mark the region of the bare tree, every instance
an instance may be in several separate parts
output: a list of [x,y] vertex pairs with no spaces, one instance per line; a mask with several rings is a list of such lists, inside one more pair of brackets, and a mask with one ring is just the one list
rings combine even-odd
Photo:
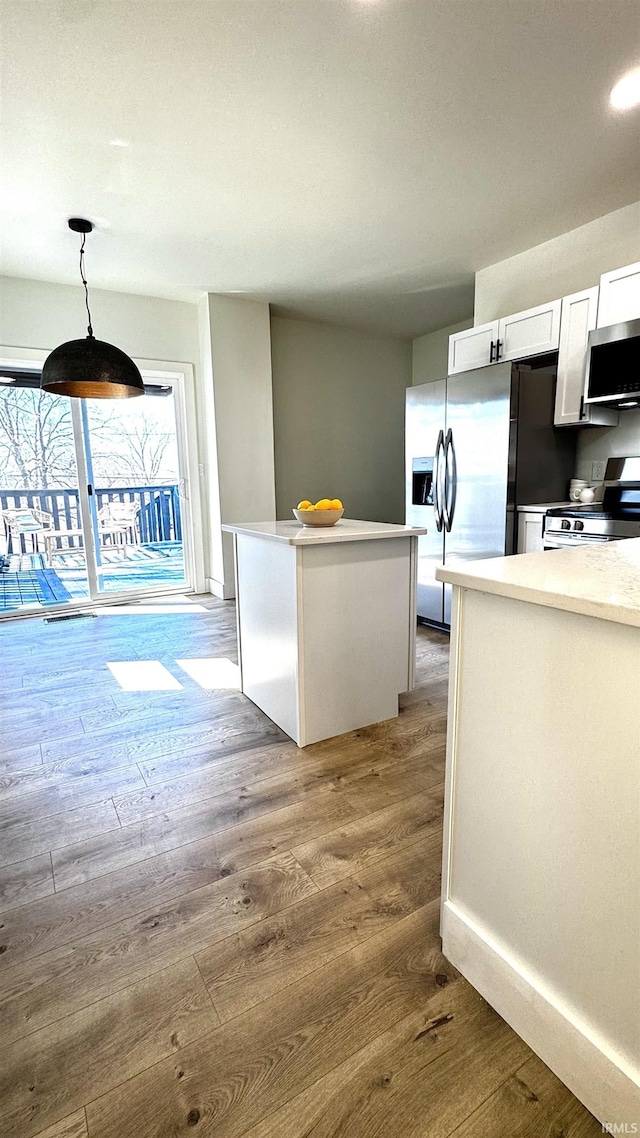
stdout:
[[[1,385],[0,390],[0,486],[5,489],[42,490],[76,487],[77,481],[71,402],[68,398],[56,397],[38,389]],[[109,407],[94,403],[87,411],[94,482],[105,489],[114,486],[168,484],[178,480],[176,443],[171,416],[148,408],[129,411],[126,415]]]
[[5,388],[0,390],[0,480],[6,488],[41,489],[74,485],[76,481],[76,468],[70,405],[68,399],[54,397],[43,391],[25,388]]
[[[174,442],[174,433],[161,429],[146,417],[132,419],[127,425],[126,433],[122,431],[122,425],[118,416],[104,413],[99,421],[94,420],[91,431],[93,468],[95,481],[108,486],[122,485],[123,481],[140,485],[153,484],[163,480],[162,476],[166,469],[167,452]],[[101,449],[106,442],[108,449]]]

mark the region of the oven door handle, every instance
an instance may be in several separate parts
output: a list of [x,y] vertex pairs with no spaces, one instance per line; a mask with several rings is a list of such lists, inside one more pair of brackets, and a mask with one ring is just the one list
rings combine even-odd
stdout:
[[545,549],[563,548],[574,548],[580,546],[584,546],[607,543],[614,540],[620,540],[613,537],[606,536],[570,535],[565,536],[562,534],[551,531],[547,531],[543,536],[543,541]]

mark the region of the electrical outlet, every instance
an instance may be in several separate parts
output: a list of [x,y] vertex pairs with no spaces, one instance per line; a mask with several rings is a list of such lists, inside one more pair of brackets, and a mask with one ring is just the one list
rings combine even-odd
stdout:
[[591,477],[594,482],[600,482],[604,480],[605,475],[606,461],[593,461],[591,469]]

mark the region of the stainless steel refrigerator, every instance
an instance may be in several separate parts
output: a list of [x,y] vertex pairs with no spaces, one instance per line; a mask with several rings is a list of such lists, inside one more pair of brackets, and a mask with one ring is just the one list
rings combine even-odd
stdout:
[[574,469],[576,438],[573,430],[553,428],[556,372],[555,357],[541,357],[523,364],[500,363],[408,389],[406,404],[406,523],[428,527],[427,535],[418,539],[418,616],[436,625],[450,625],[450,588],[435,580],[436,569],[446,563],[499,556],[515,553],[517,505],[565,500]]

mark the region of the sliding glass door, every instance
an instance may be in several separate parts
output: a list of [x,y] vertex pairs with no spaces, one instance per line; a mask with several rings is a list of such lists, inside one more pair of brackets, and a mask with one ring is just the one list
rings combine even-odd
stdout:
[[[49,607],[90,598],[88,569],[84,551],[84,535],[80,507],[80,489],[72,407],[69,398],[52,396],[40,390],[39,379],[16,374],[0,375],[0,615],[42,607]],[[54,534],[63,531],[67,534],[66,545],[75,561],[74,570],[60,575]]]
[[144,397],[124,401],[72,400],[39,391],[36,377],[14,375],[0,376],[0,466],[4,471],[0,493],[0,613],[100,599],[115,595],[134,596],[191,588],[189,525],[183,437],[182,393],[176,382],[147,384]]
[[185,482],[180,465],[175,391],[172,385],[147,386],[145,396],[125,401],[83,401],[82,414],[83,441],[87,462],[87,485],[91,487],[89,509],[96,563],[96,592],[101,593],[119,593],[168,587],[184,588],[187,583],[183,534],[183,489]]

